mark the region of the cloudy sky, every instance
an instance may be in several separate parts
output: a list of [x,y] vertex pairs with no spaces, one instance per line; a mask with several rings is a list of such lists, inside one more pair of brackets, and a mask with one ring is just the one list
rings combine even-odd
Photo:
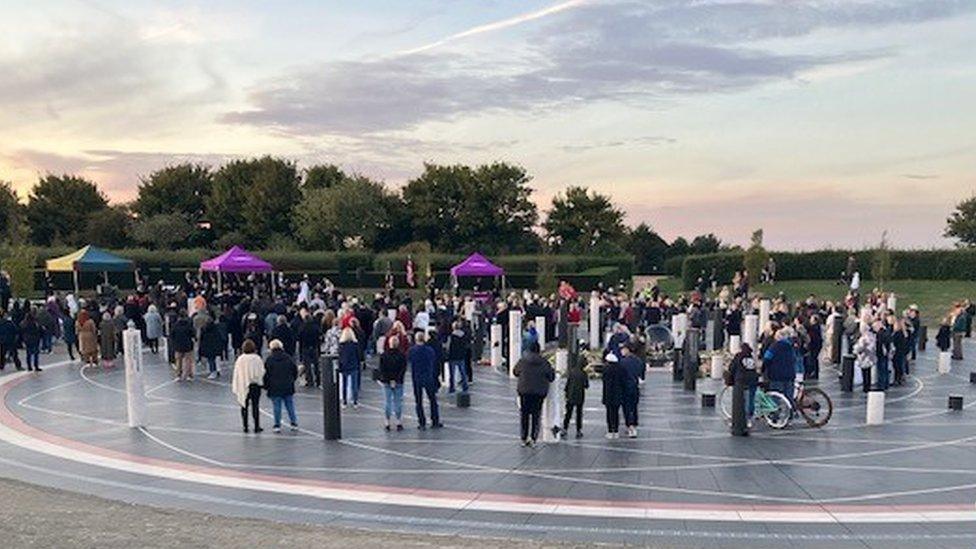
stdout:
[[580,184],[612,195],[633,223],[647,221],[667,238],[713,231],[726,241],[744,243],[753,228],[764,227],[769,245],[780,250],[874,244],[886,229],[899,247],[948,246],[940,233],[953,203],[976,192],[976,0],[569,0],[419,0],[293,1],[3,0],[0,9],[0,179],[10,180],[25,198],[39,173],[79,172],[96,180],[113,201],[132,199],[141,174],[179,160],[216,164],[228,158],[268,153],[286,156],[304,165],[325,161],[399,185],[420,172],[423,161],[473,164],[499,159],[520,163],[530,171],[541,207],[567,185]]

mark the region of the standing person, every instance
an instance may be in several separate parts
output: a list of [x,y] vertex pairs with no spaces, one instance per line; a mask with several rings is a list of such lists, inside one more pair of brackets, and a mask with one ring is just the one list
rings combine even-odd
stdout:
[[460,320],[455,320],[453,324],[453,330],[448,339],[448,346],[447,353],[449,372],[449,393],[455,393],[455,375],[459,376],[460,380],[459,382],[462,394],[468,392],[468,382],[466,364],[469,356],[470,348],[470,342],[468,334],[464,331]]
[[163,320],[155,304],[150,304],[144,318],[146,328],[145,333],[148,346],[153,355],[158,353],[158,343],[159,339],[163,334],[162,325],[163,327]]
[[584,369],[584,363],[581,356],[575,363],[571,364],[567,374],[567,378],[565,390],[566,402],[566,410],[563,422],[563,426],[562,435],[565,436],[568,431],[570,420],[574,411],[576,418],[576,438],[582,438],[583,434],[582,430],[583,412],[586,391],[589,387],[589,378]]
[[398,341],[393,341],[390,345],[386,345],[380,357],[379,366],[379,381],[383,384],[384,396],[385,430],[391,431],[391,417],[396,416],[396,431],[403,431],[402,418],[403,386],[407,365],[406,358],[400,349]]
[[871,372],[875,367],[877,360],[876,344],[877,340],[876,334],[871,326],[867,326],[862,330],[861,335],[853,347],[853,350],[856,357],[856,364],[862,373],[863,392],[869,392],[871,385]]
[[257,353],[255,342],[246,339],[242,345],[242,353],[236,359],[234,367],[232,383],[232,390],[241,408],[241,415],[244,434],[249,432],[248,418],[249,412],[253,419],[255,433],[261,433],[259,403],[265,372],[264,362]]
[[98,340],[97,329],[94,320],[90,318],[88,310],[82,309],[78,314],[78,318],[76,322],[76,330],[78,337],[78,343],[80,358],[87,365],[94,366],[98,358]]
[[936,344],[941,352],[948,352],[951,346],[951,338],[950,319],[946,316],[941,323],[936,338]]
[[976,305],[971,300],[967,299],[964,302],[963,307],[966,314],[965,335],[966,338],[971,338],[972,333],[973,317],[976,313]]
[[437,398],[437,392],[440,386],[437,375],[438,369],[436,353],[433,348],[427,345],[427,333],[419,329],[415,335],[415,342],[408,354],[408,359],[416,404],[416,412],[418,420],[418,428],[426,431],[426,419],[423,404],[423,397],[426,396],[430,404],[430,412],[432,428],[439,428],[443,426],[440,420]]
[[193,326],[183,310],[180,309],[178,319],[171,328],[171,338],[174,355],[177,381],[183,381],[192,380],[194,376],[194,359],[193,355],[195,334]]
[[[31,307],[30,315],[40,329],[40,333],[39,352],[47,354],[52,351],[54,335],[55,335],[56,318],[52,316],[47,306],[37,308]],[[53,295],[49,299],[53,299]]]
[[602,375],[603,389],[602,402],[606,410],[607,431],[606,439],[619,439],[619,430],[620,412],[624,402],[624,394],[627,374],[616,355],[608,355]]
[[322,337],[321,322],[309,313],[307,308],[303,308],[300,313],[302,320],[298,333],[300,359],[305,368],[306,386],[321,387],[321,370],[319,362],[319,356]]
[[0,370],[5,368],[8,359],[10,359],[18,371],[23,369],[22,368],[17,349],[17,343],[19,335],[19,328],[7,314],[5,311],[0,311]]
[[342,407],[347,408],[350,392],[354,408],[358,408],[358,398],[360,389],[362,365],[364,358],[363,353],[353,329],[348,327],[341,331],[338,348],[339,371],[342,375]]
[[263,384],[273,405],[273,415],[274,419],[273,432],[281,433],[281,424],[282,406],[284,406],[288,414],[292,432],[298,430],[298,423],[293,398],[295,391],[295,382],[298,376],[297,366],[292,357],[285,352],[281,340],[274,339],[269,344],[270,353],[265,362],[265,372],[263,380]]
[[40,372],[39,361],[41,342],[44,332],[43,328],[34,317],[35,310],[32,308],[25,316],[20,325],[20,334],[25,350],[25,358],[27,370]]
[[[918,306],[914,304],[911,304],[908,310],[907,317],[911,325],[909,346],[910,348],[910,360],[914,362],[917,358],[918,341],[921,334],[921,328],[922,326]],[[905,373],[908,373],[907,368]]]
[[758,376],[751,346],[747,343],[742,343],[740,350],[733,358],[730,365],[730,369],[732,380],[734,385],[742,385],[746,391],[745,398],[745,409],[748,428],[751,427],[755,408],[755,397],[758,385]]
[[225,344],[221,337],[218,327],[215,322],[208,317],[207,321],[201,329],[200,334],[199,351],[200,357],[206,360],[208,367],[208,379],[216,379],[220,377],[220,372],[217,366],[217,358],[222,355]]
[[646,366],[642,360],[634,354],[634,349],[631,342],[620,347],[620,357],[619,364],[626,372],[623,397],[623,409],[628,438],[637,438],[638,408],[640,393],[639,385],[641,380],[645,379]]
[[115,320],[110,313],[106,311],[103,315],[102,320],[99,326],[99,351],[101,356],[103,368],[110,368],[114,367],[114,361],[117,356],[117,333]]
[[795,365],[795,353],[793,343],[793,330],[788,327],[783,327],[776,331],[774,338],[775,340],[763,354],[763,372],[769,383],[769,390],[779,392],[785,396],[793,407],[793,397],[794,381],[796,376]]
[[521,439],[524,446],[529,447],[537,442],[540,426],[542,404],[549,390],[549,385],[555,378],[555,372],[551,365],[541,356],[539,342],[535,341],[529,347],[514,367],[513,374],[518,378],[517,389],[520,401]]
[[819,374],[820,354],[823,348],[823,333],[819,315],[812,314],[806,327],[808,339],[807,347],[808,351],[805,362],[804,375],[804,379],[819,379]]
[[877,374],[875,388],[886,391],[889,386],[889,371],[892,355],[892,332],[891,327],[879,320],[876,320],[873,327],[876,334],[876,370]]
[[80,356],[80,350],[78,347],[78,343],[76,329],[75,317],[66,310],[64,312],[64,319],[62,329],[62,334],[70,360],[75,360],[74,351],[77,350]]
[[967,315],[966,311],[961,305],[957,305],[954,310],[954,314],[952,326],[952,360],[963,360],[962,341],[965,334],[967,319]]
[[909,347],[910,343],[909,335],[905,325],[907,320],[899,319],[895,321],[892,338],[893,356],[892,363],[895,376],[894,385],[903,385],[905,376],[907,369],[907,363],[910,351]]

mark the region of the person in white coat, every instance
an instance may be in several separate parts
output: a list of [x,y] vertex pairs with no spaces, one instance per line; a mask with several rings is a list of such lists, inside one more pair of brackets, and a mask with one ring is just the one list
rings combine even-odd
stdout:
[[263,431],[260,425],[259,401],[265,373],[265,366],[261,356],[257,352],[257,346],[252,340],[248,339],[242,343],[242,353],[235,362],[232,383],[232,391],[241,407],[241,413],[244,434],[249,432],[248,419],[248,412],[250,412],[254,422],[254,432],[259,433]]

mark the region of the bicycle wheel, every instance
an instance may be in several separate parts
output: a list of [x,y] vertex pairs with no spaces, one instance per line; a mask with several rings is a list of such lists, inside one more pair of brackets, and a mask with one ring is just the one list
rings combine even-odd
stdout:
[[784,428],[789,424],[792,412],[792,408],[790,402],[783,394],[773,391],[767,391],[766,396],[773,405],[772,409],[766,412],[763,416],[766,422],[771,428],[779,430]]
[[726,420],[731,420],[732,416],[732,411],[733,391],[731,386],[725,386],[719,396],[719,405],[721,412]]
[[822,389],[816,388],[805,388],[802,397],[797,403],[800,412],[809,426],[818,428],[826,425],[832,416],[833,408],[832,402],[830,398]]

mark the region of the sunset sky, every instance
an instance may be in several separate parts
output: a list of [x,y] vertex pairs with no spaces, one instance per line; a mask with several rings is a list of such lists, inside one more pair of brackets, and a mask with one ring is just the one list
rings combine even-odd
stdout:
[[420,172],[424,161],[475,164],[499,159],[523,164],[534,177],[535,198],[543,209],[565,185],[580,184],[611,195],[632,225],[645,220],[667,238],[713,232],[727,242],[745,243],[753,228],[764,227],[768,246],[779,250],[876,244],[885,229],[899,247],[949,246],[940,234],[952,205],[976,191],[976,0],[752,0],[568,1],[502,0],[212,1],[4,0],[0,5],[0,179],[12,181],[24,199],[40,173],[80,173],[96,181],[114,202],[133,199],[140,176],[169,163],[186,160],[215,164],[231,158],[270,153],[294,159],[302,165],[327,161],[398,186]]

